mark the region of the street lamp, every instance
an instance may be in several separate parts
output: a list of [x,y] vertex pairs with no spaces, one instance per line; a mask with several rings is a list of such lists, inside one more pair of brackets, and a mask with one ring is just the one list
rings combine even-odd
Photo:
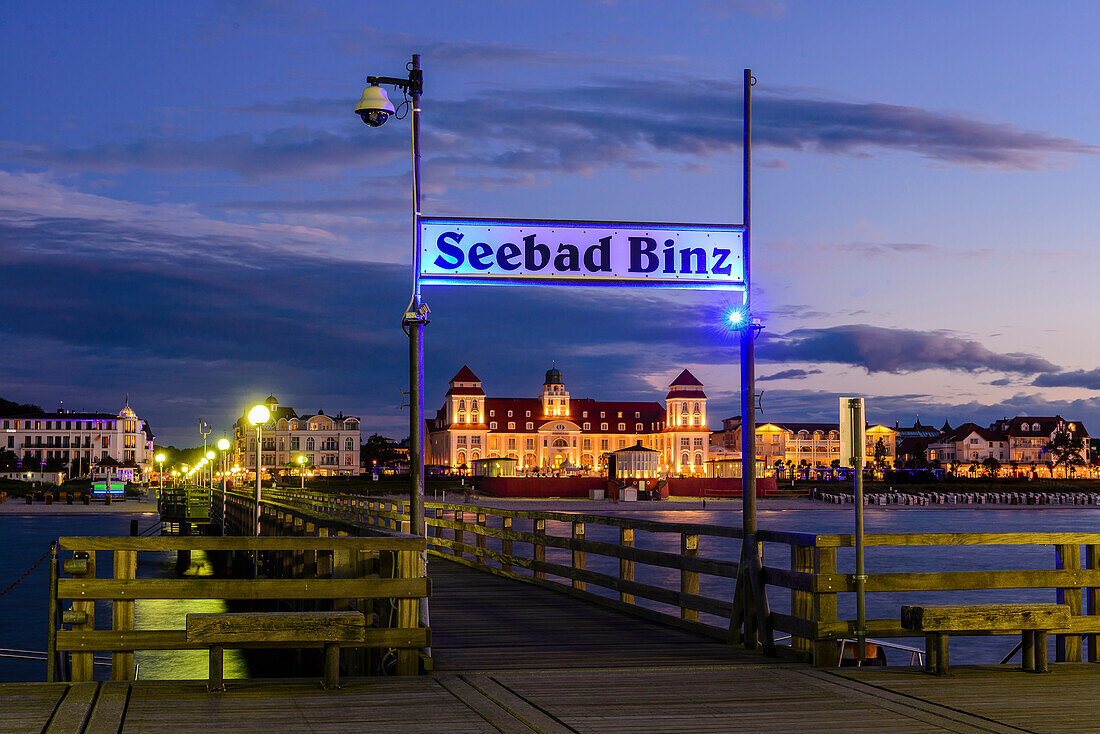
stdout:
[[[365,89],[355,111],[369,127],[379,127],[392,115],[401,118],[410,112],[412,151],[413,238],[413,277],[411,298],[402,319],[402,326],[408,335],[410,344],[410,533],[425,536],[424,513],[424,416],[423,395],[424,391],[423,330],[429,321],[427,317],[430,311],[422,299],[419,279],[421,258],[419,219],[421,215],[420,188],[420,156],[419,135],[420,97],[423,90],[423,79],[419,54],[413,54],[411,62],[406,66],[409,78],[380,77],[368,76]],[[403,93],[405,99],[396,109],[388,98],[382,84],[392,86]],[[426,600],[424,604],[422,617],[426,617]]]
[[157,453],[154,458],[156,462],[160,465],[159,478],[159,490],[163,490],[163,473],[164,475],[163,465],[166,458],[165,453]]
[[304,470],[305,458],[303,455],[299,455],[296,460],[299,466],[299,471],[301,479],[301,490],[304,491]]
[[254,519],[255,535],[260,536],[260,505],[262,493],[261,478],[262,432],[262,427],[270,418],[270,412],[266,405],[258,404],[251,408],[247,417],[250,424],[256,426],[256,479],[254,501]]
[[206,451],[205,457],[208,461],[210,465],[209,473],[208,475],[209,477],[210,487],[212,490],[213,484],[213,473],[214,469],[213,460],[216,456],[214,451]]

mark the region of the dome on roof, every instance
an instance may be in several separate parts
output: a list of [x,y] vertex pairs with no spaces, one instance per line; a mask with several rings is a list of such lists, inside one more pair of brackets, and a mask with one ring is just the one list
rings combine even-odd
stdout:
[[545,376],[544,385],[557,384],[564,384],[561,371],[556,368],[553,365],[552,368],[546,372]]
[[128,403],[128,394],[125,399],[125,403],[123,409],[119,412],[119,417],[125,419],[136,419],[136,414],[130,407]]
[[265,404],[270,405],[278,405],[278,401],[276,397],[272,394],[267,397],[264,401]]

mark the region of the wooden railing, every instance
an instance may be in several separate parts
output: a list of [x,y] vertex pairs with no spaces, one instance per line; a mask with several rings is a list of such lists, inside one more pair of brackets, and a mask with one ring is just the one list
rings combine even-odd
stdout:
[[[132,679],[134,651],[198,649],[199,645],[187,642],[182,611],[176,629],[134,630],[135,604],[150,599],[218,599],[232,601],[285,600],[319,610],[357,609],[367,616],[368,629],[364,640],[349,647],[397,649],[397,674],[416,674],[419,662],[418,649],[429,645],[429,630],[418,626],[418,601],[430,594],[430,581],[423,575],[420,557],[425,548],[424,539],[408,536],[374,537],[326,537],[327,532],[316,532],[317,537],[299,537],[282,531],[279,537],[60,537],[64,577],[57,579],[51,597],[51,610],[62,608],[60,627],[51,612],[50,652],[71,653],[71,671],[49,665],[48,679],[92,680],[92,652],[112,652],[112,680]],[[202,552],[261,556],[267,578],[248,579],[201,577],[162,579],[137,579],[138,553]],[[111,603],[111,629],[96,630],[95,611],[98,603]],[[266,642],[252,647],[279,647]]]
[[[490,573],[551,588],[632,614],[677,626],[718,639],[735,641],[728,627],[734,588],[742,533],[739,527],[664,522],[586,514],[498,509],[481,506],[427,502],[428,552]],[[908,593],[905,603],[923,603],[948,591],[965,601],[967,592],[1022,589],[1071,606],[1071,626],[1057,633],[1057,661],[1081,661],[1086,641],[1090,662],[1100,657],[1100,533],[867,534],[868,568],[899,566],[896,572],[867,574],[866,589],[870,609],[890,610],[890,615],[867,619],[867,634],[875,638],[914,637],[900,625],[900,603],[891,604],[889,594]],[[759,530],[756,537],[765,559],[761,571],[771,602],[768,624],[762,625],[763,634],[788,633],[789,645],[776,647],[781,653],[822,666],[836,666],[840,640],[855,637],[856,620],[840,617],[839,607],[850,606],[855,590],[851,557],[838,566],[838,551],[854,546],[854,536]],[[274,501],[354,525],[408,531],[407,501],[282,490],[268,494]],[[926,571],[928,556],[936,548],[952,548],[951,565],[978,570]],[[990,570],[973,558],[977,546],[1004,548],[994,563],[1002,568]],[[875,548],[912,547],[915,552],[885,564]],[[1026,568],[1028,557],[1034,566],[1037,549],[1051,568]]]
[[[1057,630],[1057,661],[1081,662],[1084,642],[1088,642],[1088,661],[1097,661],[1100,624],[1100,533],[932,533],[924,534],[873,534],[864,536],[866,547],[957,548],[952,554],[954,564],[965,564],[966,554],[978,546],[1005,548],[1000,565],[1014,565],[1011,549],[1025,546],[1050,547],[1051,569],[1006,568],[963,571],[936,571],[869,573],[865,584],[866,594],[931,593],[1001,590],[1049,590],[1048,600],[1070,605],[1071,623],[1066,629]],[[761,540],[784,543],[791,547],[791,568],[763,567],[765,583],[791,589],[791,615],[772,614],[775,629],[792,633],[795,646],[811,650],[816,665],[835,665],[836,640],[855,636],[855,620],[837,618],[837,595],[855,593],[855,582],[852,574],[837,572],[837,550],[854,546],[854,536],[760,532]],[[914,633],[901,627],[899,614],[887,618],[867,619],[867,635],[880,638],[912,637]],[[874,551],[868,551],[869,565],[874,565]],[[1020,552],[1014,563],[1020,564]]]

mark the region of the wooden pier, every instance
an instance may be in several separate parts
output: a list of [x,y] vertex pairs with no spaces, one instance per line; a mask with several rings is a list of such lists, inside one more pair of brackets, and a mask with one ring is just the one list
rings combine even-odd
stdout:
[[[426,541],[400,534],[407,517],[401,502],[273,491],[260,510],[265,538],[64,539],[65,547],[92,557],[68,559],[57,597],[76,601],[58,635],[58,650],[74,650],[72,682],[0,685],[0,732],[305,731],[510,732],[1095,731],[1100,706],[1094,702],[1100,667],[1079,661],[1096,659],[1099,535],[1077,534],[869,536],[870,545],[1009,546],[1046,545],[1057,548],[1057,568],[990,572],[872,574],[868,587],[878,593],[940,589],[1047,588],[1071,609],[1071,627],[1057,631],[1056,663],[1048,675],[1021,672],[1016,665],[953,666],[951,677],[937,678],[912,667],[856,670],[836,667],[836,640],[851,633],[851,620],[838,619],[837,594],[850,593],[850,578],[837,570],[836,550],[849,544],[849,536],[759,532],[759,541],[782,548],[763,569],[772,594],[790,594],[790,614],[771,613],[760,625],[762,635],[786,630],[794,636],[776,647],[782,657],[766,657],[729,634],[734,553],[713,554],[713,544],[739,540],[738,528],[655,522],[627,518],[430,504],[427,579],[417,569],[412,544]],[[202,592],[240,600],[264,594],[307,600],[311,609],[359,609],[367,613],[367,631],[403,661],[389,676],[361,677],[377,665],[344,653],[342,688],[322,689],[320,666],[311,678],[226,681],[227,692],[207,691],[207,681],[135,681],[130,674],[133,649],[195,647],[180,630],[147,635],[131,631],[133,600],[171,593],[171,598],[192,598],[195,583],[211,586]],[[143,590],[132,579],[132,555],[150,540],[156,545],[261,552],[260,579],[159,582]],[[230,532],[253,528],[254,511],[246,495],[213,493],[210,520]],[[113,653],[112,682],[86,682],[89,648]],[[86,611],[95,599],[113,600],[115,630],[89,630]],[[904,636],[899,619],[872,620],[875,637]],[[414,607],[430,578],[430,624],[418,624]],[[113,552],[113,578],[95,578],[95,553]],[[394,618],[381,613],[388,597],[405,610]],[[400,629],[377,629],[386,621]]]

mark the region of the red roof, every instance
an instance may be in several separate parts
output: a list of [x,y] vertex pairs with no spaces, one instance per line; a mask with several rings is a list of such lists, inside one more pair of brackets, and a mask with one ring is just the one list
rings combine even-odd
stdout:
[[458,382],[481,382],[480,378],[466,365],[463,365],[459,372],[450,380],[451,383]]
[[666,396],[666,400],[671,398],[682,399],[703,399],[707,398],[706,394],[701,390],[673,389],[668,392]]
[[483,396],[485,395],[484,390],[478,387],[452,387],[447,391],[446,395],[460,395]]
[[670,383],[670,387],[679,386],[697,386],[702,387],[703,385],[689,370],[684,369],[674,381]]

